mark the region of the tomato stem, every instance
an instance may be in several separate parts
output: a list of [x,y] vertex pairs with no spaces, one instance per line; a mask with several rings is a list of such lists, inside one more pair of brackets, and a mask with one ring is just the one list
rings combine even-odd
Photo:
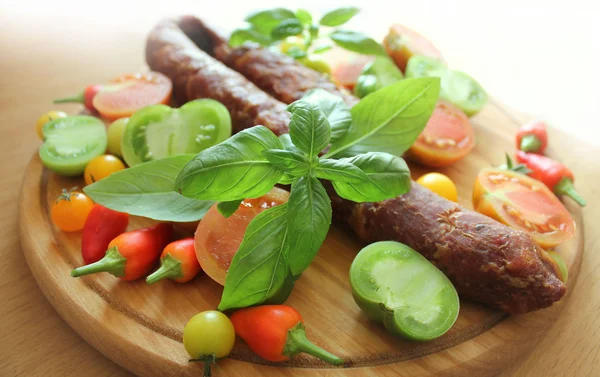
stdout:
[[115,246],[108,250],[102,259],[94,263],[74,269],[71,273],[72,278],[100,272],[108,272],[117,277],[121,277],[125,275],[126,258],[119,253],[118,248]]
[[568,196],[576,202],[583,207],[587,204],[586,203],[585,199],[576,191],[573,185],[573,181],[567,177],[563,177],[559,183],[555,186],[553,191],[558,195],[564,195]]
[[304,326],[302,322],[300,322],[288,331],[285,347],[283,351],[284,355],[291,357],[299,353],[307,353],[331,364],[336,365],[340,365],[344,363],[344,360],[315,345],[307,339]]
[[539,138],[534,135],[525,135],[521,140],[520,147],[519,145],[520,150],[524,151],[525,152],[530,152],[534,153],[539,151],[542,146],[542,142]]
[[204,364],[204,370],[203,377],[211,377],[212,374],[211,369],[212,365],[216,363],[216,358],[214,354],[210,354],[212,355],[199,356],[201,357],[194,359],[189,359],[189,362],[203,362]]
[[85,99],[84,92],[82,92],[78,94],[73,96],[54,100],[53,103],[57,104],[58,103],[85,103]]
[[149,284],[153,284],[163,279],[167,278],[171,279],[175,279],[183,277],[183,272],[181,266],[182,262],[173,257],[171,254],[167,254],[161,261],[161,266],[153,273],[147,277],[146,282]]

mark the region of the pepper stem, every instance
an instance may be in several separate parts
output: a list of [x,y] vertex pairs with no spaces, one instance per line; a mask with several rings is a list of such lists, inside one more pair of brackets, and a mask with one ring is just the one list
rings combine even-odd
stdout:
[[554,193],[558,195],[565,195],[570,197],[582,207],[586,206],[586,201],[575,189],[573,185],[573,181],[568,177],[564,177],[554,188]]
[[542,145],[542,141],[537,137],[534,135],[525,135],[521,140],[520,146],[519,147],[521,151],[528,152],[534,152],[532,153],[539,151]]
[[315,345],[307,339],[304,326],[302,322],[300,322],[288,331],[286,342],[283,352],[283,354],[291,358],[295,355],[301,353],[307,353],[331,364],[336,365],[340,365],[344,363],[344,360]]
[[54,100],[53,103],[81,103],[85,103],[85,99],[84,92],[81,93],[73,96]]
[[125,273],[126,258],[119,253],[118,248],[115,246],[108,250],[102,259],[94,263],[74,269],[71,273],[72,278],[100,272],[108,272],[117,277],[123,277]]
[[147,277],[146,282],[149,284],[153,284],[160,280],[167,278],[171,279],[175,279],[183,277],[183,272],[181,266],[182,262],[173,257],[171,254],[167,254],[164,258],[161,259],[161,266],[153,273]]
[[189,359],[189,362],[203,362],[204,364],[204,370],[203,377],[211,377],[212,373],[211,374],[211,369],[212,365],[216,363],[216,358],[214,354],[210,354],[212,355],[199,356],[201,357],[194,359]]

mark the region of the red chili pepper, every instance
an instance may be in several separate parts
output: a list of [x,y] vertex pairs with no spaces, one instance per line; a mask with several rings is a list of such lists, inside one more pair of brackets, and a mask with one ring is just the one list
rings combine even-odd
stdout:
[[582,207],[586,205],[586,201],[577,192],[573,186],[574,178],[572,171],[563,164],[548,157],[536,154],[517,151],[517,161],[526,165],[531,171],[528,175],[542,182],[557,195],[567,195],[575,201]]
[[287,360],[299,353],[307,353],[334,365],[340,365],[344,363],[342,359],[316,346],[307,339],[301,315],[294,309],[285,305],[266,305],[247,308],[236,311],[230,318],[234,326],[236,334],[241,337],[256,354],[269,361],[277,362]]
[[111,241],[126,230],[129,220],[129,214],[115,211],[98,204],[95,204],[88,216],[83,227],[82,238],[82,256],[86,265],[96,262],[104,257]]
[[135,280],[147,274],[152,268],[158,260],[162,249],[168,244],[173,233],[172,225],[167,223],[161,223],[151,227],[139,229],[121,234],[111,241],[105,256],[97,262],[74,269],[70,276],[77,277],[100,272],[108,272],[124,280]]
[[69,97],[58,99],[53,101],[53,103],[82,103],[88,110],[92,111],[96,111],[93,105],[93,99],[96,94],[101,91],[105,89],[105,85],[97,84],[95,85],[90,85],[85,88],[83,92],[77,95]]
[[541,121],[533,121],[522,126],[517,133],[516,140],[516,146],[518,150],[532,153],[543,154],[545,149],[547,146],[547,135],[546,124]]
[[167,278],[180,283],[184,283],[190,281],[202,270],[196,256],[194,244],[194,238],[187,238],[173,242],[166,246],[161,255],[161,266],[153,273],[147,277],[146,282],[152,284],[160,280]]

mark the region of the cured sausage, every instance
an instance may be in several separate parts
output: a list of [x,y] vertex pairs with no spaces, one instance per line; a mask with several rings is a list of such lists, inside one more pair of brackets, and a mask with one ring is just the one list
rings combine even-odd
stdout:
[[167,20],[160,23],[153,29],[147,39],[146,50],[146,60],[151,69],[163,73],[172,79],[175,96],[181,101],[188,101],[200,98],[211,98],[221,102],[226,106],[232,116],[234,131],[239,131],[257,125],[264,125],[278,135],[288,132],[289,113],[285,111],[285,105],[264,92],[239,73],[232,70],[197,47],[174,21]]
[[[535,243],[528,234],[508,227],[492,219],[451,202],[414,183],[412,189],[408,194],[377,203],[355,203],[340,198],[328,187],[335,217],[348,224],[359,237],[365,241],[394,240],[407,244],[427,257],[448,276],[461,296],[499,308],[511,313],[522,313],[547,307],[559,300],[566,293],[566,286],[558,277],[558,267],[548,254]],[[176,87],[189,99],[208,97],[224,102],[229,109],[237,130],[259,124],[256,119],[267,119],[272,130],[278,134],[287,131],[288,118],[281,114],[283,105],[201,50],[172,23],[162,23],[154,29],[148,40],[147,55],[150,66],[172,78]],[[280,101],[289,102],[296,100],[300,92],[312,89],[309,84],[302,83],[302,89],[298,89],[303,75],[286,78],[288,84],[279,86],[272,92]],[[254,64],[255,74],[247,76],[260,83],[277,81],[264,78],[281,74],[276,62],[288,59],[284,57],[275,61],[268,57],[269,64]],[[246,65],[252,65],[251,60],[264,61],[264,54],[255,49],[252,54],[246,55]],[[203,39],[204,32],[194,34],[196,39]],[[320,87],[321,81],[313,81],[311,85]],[[209,42],[216,46],[221,49],[224,44]],[[243,87],[239,92],[231,85]],[[250,114],[244,113],[242,109],[250,109]],[[187,33],[195,33],[192,27]],[[295,75],[296,69],[288,74]]]

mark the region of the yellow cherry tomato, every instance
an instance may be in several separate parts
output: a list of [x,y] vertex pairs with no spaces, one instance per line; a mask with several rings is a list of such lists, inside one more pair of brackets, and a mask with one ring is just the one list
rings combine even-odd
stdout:
[[61,194],[57,198],[51,209],[51,217],[54,224],[60,229],[66,232],[72,232],[81,230],[94,204],[92,200],[84,194],[73,189],[69,190],[63,189]]
[[451,201],[458,202],[458,196],[457,187],[451,179],[444,175],[440,173],[429,173],[420,177],[416,182],[429,189],[439,195]]
[[95,158],[89,162],[84,171],[84,179],[87,185],[91,184],[104,178],[110,175],[115,172],[125,169],[124,163],[118,158],[112,155],[102,155]]
[[290,49],[293,48],[297,48],[301,50],[305,50],[306,49],[305,42],[304,38],[300,36],[291,36],[286,38],[281,42],[280,47],[282,53],[287,54]]
[[328,63],[321,59],[313,56],[308,56],[297,60],[302,64],[318,72],[326,74],[331,74],[331,68]]
[[63,118],[68,116],[68,114],[64,112],[60,111],[51,111],[47,113],[38,118],[38,119],[36,123],[36,130],[38,135],[41,140],[45,140],[44,139],[43,129],[44,125],[53,120],[59,118]]
[[233,324],[228,317],[219,311],[209,310],[197,314],[190,319],[185,326],[183,332],[183,343],[186,350],[193,359],[199,359],[211,357],[222,358],[229,355],[233,347],[235,340],[235,332]]
[[130,118],[121,118],[116,120],[110,124],[107,131],[108,146],[108,151],[113,155],[120,157],[122,157],[121,140],[127,124]]

